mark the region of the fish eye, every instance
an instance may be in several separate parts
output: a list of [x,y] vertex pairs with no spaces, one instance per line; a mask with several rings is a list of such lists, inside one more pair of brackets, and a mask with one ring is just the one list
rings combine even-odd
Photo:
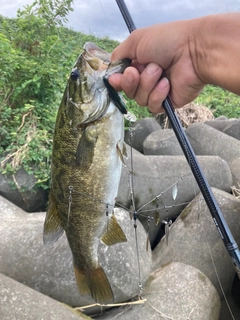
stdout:
[[80,74],[77,68],[75,69],[73,69],[70,75],[71,80],[76,81],[80,76]]

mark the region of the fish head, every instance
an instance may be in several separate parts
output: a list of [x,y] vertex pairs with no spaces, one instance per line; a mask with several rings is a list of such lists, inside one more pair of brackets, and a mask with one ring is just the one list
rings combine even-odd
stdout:
[[65,94],[66,104],[65,103],[67,117],[68,117],[70,125],[75,128],[79,125],[92,122],[104,116],[109,104],[110,100],[107,89],[103,81],[103,77],[116,73],[123,73],[126,68],[131,64],[131,60],[127,59],[124,59],[110,63],[111,54],[103,50],[93,43],[88,42],[84,45],[84,49],[82,53],[78,58],[73,68],[69,78]]

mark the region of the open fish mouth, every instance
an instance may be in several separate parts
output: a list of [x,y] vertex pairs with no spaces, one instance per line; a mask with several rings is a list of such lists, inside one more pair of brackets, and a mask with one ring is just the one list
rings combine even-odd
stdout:
[[94,71],[106,71],[106,77],[107,77],[115,73],[123,73],[126,68],[131,64],[131,60],[126,58],[126,59],[119,60],[117,61],[111,62],[111,54],[105,51],[92,42],[89,42],[85,43],[84,48],[83,58]]

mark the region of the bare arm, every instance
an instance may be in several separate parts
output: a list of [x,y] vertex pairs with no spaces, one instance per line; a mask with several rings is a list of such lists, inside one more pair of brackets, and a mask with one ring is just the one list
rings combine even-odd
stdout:
[[231,13],[204,17],[196,20],[196,23],[194,37],[190,38],[189,43],[190,52],[192,52],[192,60],[200,78],[201,78],[204,83],[217,85],[222,87],[237,94],[240,94],[240,16],[240,12],[236,13]]
[[[141,105],[148,106],[151,111],[156,113],[162,111],[161,106],[163,100],[169,95],[175,107],[180,107],[190,102],[198,96],[205,84],[215,84],[236,93],[240,94],[240,13],[231,13],[227,14],[208,16],[196,19],[155,25],[149,27],[136,30],[121,44],[113,51],[112,60],[116,60],[128,57],[133,60],[133,66],[126,69],[123,75],[114,75],[110,77],[110,82],[116,89],[125,91],[128,96],[135,99]],[[166,79],[170,80],[171,88],[167,80]]]

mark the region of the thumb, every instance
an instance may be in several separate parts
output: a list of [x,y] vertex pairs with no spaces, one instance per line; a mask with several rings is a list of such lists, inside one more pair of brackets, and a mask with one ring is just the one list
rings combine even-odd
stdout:
[[111,60],[114,61],[120,60],[126,58],[130,58],[128,59],[134,60],[137,58],[136,54],[136,50],[139,42],[141,38],[140,31],[142,29],[137,29],[132,32],[126,40],[124,40],[117,48],[116,47],[112,53]]

